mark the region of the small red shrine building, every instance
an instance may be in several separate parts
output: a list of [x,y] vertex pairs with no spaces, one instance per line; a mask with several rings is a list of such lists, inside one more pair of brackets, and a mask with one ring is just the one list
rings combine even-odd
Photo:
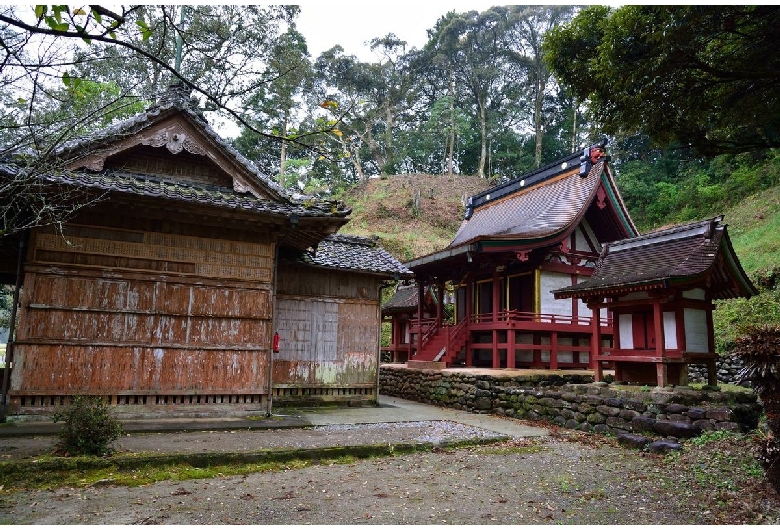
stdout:
[[596,382],[603,378],[603,363],[615,363],[615,380],[646,383],[685,385],[687,381],[687,365],[704,364],[708,369],[708,384],[717,384],[712,313],[714,299],[755,296],[756,290],[744,272],[734,251],[721,216],[648,233],[642,236],[606,244],[593,275],[582,283],[553,291],[556,299],[581,299],[594,311],[604,309],[611,311],[615,323],[614,344],[612,348],[604,348],[599,337],[601,329],[593,325],[594,369]]
[[[449,247],[404,264],[417,275],[418,307],[414,320],[409,323],[409,364],[437,362],[439,366],[477,366],[495,368],[589,368],[594,360],[590,356],[595,325],[599,339],[610,345],[614,327],[610,314],[599,307],[594,310],[575,298],[562,299],[552,296],[554,290],[578,284],[593,275],[603,244],[636,236],[637,231],[619,194],[605,151],[605,144],[601,143],[474,196],[468,200],[465,218]],[[448,290],[454,298],[453,322],[446,322],[444,305],[439,302],[432,314],[426,315],[423,306],[424,294],[430,288],[440,302]]]

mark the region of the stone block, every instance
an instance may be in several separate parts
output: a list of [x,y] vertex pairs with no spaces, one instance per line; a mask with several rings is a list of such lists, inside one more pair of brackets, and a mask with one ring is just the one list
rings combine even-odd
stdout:
[[492,407],[492,400],[488,397],[479,397],[474,400],[474,408],[481,410],[490,410]]
[[731,409],[726,407],[711,409],[706,412],[706,418],[711,419],[718,421],[733,421],[734,417],[733,413]]
[[587,422],[595,425],[596,424],[601,424],[605,423],[606,419],[606,417],[598,412],[594,412],[594,413],[588,415],[587,418]]
[[693,424],[684,422],[675,422],[667,420],[661,420],[654,423],[653,428],[654,431],[664,436],[668,436],[676,438],[692,438],[699,435],[701,432],[701,428]]
[[642,435],[632,434],[622,434],[617,437],[618,443],[623,446],[635,449],[644,449],[652,440]]
[[702,430],[702,432],[706,432],[711,431],[715,429],[715,424],[709,420],[703,419],[699,419],[701,420],[696,420],[691,423],[696,426]]
[[668,440],[658,440],[651,443],[649,447],[649,452],[657,454],[662,454],[667,453],[673,451],[677,451],[681,450],[682,446],[680,443]]
[[706,417],[706,410],[699,408],[689,408],[686,413],[689,418],[694,420],[703,419]]
[[600,405],[596,407],[596,411],[606,416],[617,416],[621,410],[616,407],[612,407],[605,405]]
[[624,420],[616,416],[611,416],[606,418],[606,423],[609,427],[614,428],[625,429],[627,426],[627,422]]
[[636,400],[624,400],[624,408],[631,410],[634,410],[641,413],[647,410],[647,406],[644,402]]
[[631,420],[631,427],[634,432],[653,432],[653,426],[657,421],[653,418],[645,416],[637,416]]
[[690,407],[675,403],[671,403],[666,406],[666,412],[669,414],[681,414],[688,411]]

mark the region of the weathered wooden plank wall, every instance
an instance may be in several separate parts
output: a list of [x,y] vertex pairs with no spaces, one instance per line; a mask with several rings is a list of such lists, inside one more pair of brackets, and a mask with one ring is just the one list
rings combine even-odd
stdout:
[[[280,352],[274,356],[274,375],[275,387],[304,387],[365,390],[366,398],[374,399],[378,364],[378,317],[379,303],[378,294],[379,280],[371,276],[285,267],[279,271],[276,327],[281,339]],[[330,399],[337,399],[337,392]]]
[[79,393],[114,394],[266,394],[272,311],[271,294],[273,244],[83,226],[69,226],[65,237],[41,231],[33,234],[24,286],[11,396],[64,395]]

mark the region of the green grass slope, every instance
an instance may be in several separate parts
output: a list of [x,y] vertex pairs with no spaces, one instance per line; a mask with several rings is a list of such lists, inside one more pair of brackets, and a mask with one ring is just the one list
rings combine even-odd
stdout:
[[398,259],[403,262],[443,249],[449,244],[462,221],[465,210],[465,200],[470,196],[489,188],[491,183],[477,177],[412,174],[370,179],[346,192],[340,199],[352,208],[351,220],[340,232],[365,236],[378,235],[380,244]]
[[775,187],[745,199],[724,212],[724,221],[728,226],[728,230],[735,250],[745,271],[760,290],[760,295],[747,299],[726,300],[718,303],[714,316],[716,347],[721,354],[728,353],[735,339],[747,328],[765,325],[780,325],[780,287],[773,278],[780,272],[780,187]]
[[761,270],[769,269],[780,265],[780,187],[775,187],[747,199],[736,205],[724,213],[724,221],[728,226],[728,230],[735,249],[746,272],[752,276]]

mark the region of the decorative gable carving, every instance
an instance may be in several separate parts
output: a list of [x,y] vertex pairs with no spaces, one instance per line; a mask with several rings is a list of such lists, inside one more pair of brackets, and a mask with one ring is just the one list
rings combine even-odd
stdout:
[[[248,193],[260,199],[270,199],[274,195],[261,183],[257,183],[237,165],[227,157],[198,130],[185,120],[174,116],[132,134],[116,135],[113,142],[85,154],[70,165],[71,169],[83,168],[98,172],[115,167],[124,167],[131,171],[135,170],[147,174],[158,174],[163,177],[186,180],[192,182],[230,187],[237,193]],[[141,147],[160,149],[160,154],[155,154],[140,164],[132,161]],[[192,159],[186,161],[173,159],[177,155],[182,156],[183,153],[203,157],[208,160],[206,164],[193,163]],[[217,177],[213,171],[221,172],[221,176]],[[169,162],[164,162],[163,158],[169,158]]]
[[186,133],[179,124],[174,124],[173,126],[160,130],[153,136],[146,138],[142,138],[140,143],[143,145],[149,145],[155,147],[160,147],[164,146],[173,154],[177,154],[185,150],[190,153],[204,156],[207,152],[203,145],[194,138]]

